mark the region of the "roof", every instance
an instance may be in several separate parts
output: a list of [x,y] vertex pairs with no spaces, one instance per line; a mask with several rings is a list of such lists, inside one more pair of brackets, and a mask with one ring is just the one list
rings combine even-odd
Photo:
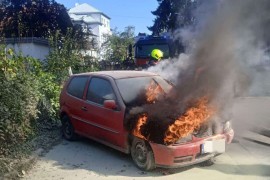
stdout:
[[101,13],[99,10],[86,3],[84,3],[79,5],[78,5],[73,8],[72,7],[69,11],[69,13],[79,14],[86,13]]
[[109,19],[111,18],[99,10],[86,3],[84,3],[82,4],[76,5],[76,6],[70,9],[68,13],[71,14],[91,14],[98,13],[103,15]]
[[156,76],[157,74],[151,72],[141,71],[133,71],[127,70],[124,70],[120,71],[104,71],[92,72],[86,73],[76,74],[72,75],[75,76],[92,75],[96,75],[105,76],[109,76],[115,79],[119,79],[128,78],[136,77],[151,76]]

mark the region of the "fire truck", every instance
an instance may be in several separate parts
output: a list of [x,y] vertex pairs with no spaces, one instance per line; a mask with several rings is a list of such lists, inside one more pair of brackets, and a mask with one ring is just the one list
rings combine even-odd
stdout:
[[143,67],[146,66],[150,59],[150,56],[153,49],[157,49],[161,50],[164,54],[163,55],[164,57],[162,58],[166,59],[170,57],[172,57],[172,43],[171,39],[167,36],[146,36],[144,37],[140,37],[137,41],[134,46],[135,53],[134,60],[135,65],[139,67]]
[[126,62],[130,67],[131,63],[135,68],[147,68],[151,53],[153,49],[157,49],[161,50],[164,54],[163,55],[163,59],[167,59],[174,56],[176,54],[176,50],[174,47],[172,39],[168,36],[164,35],[165,36],[156,36],[144,35],[146,36],[141,36],[137,38],[133,47],[134,49],[134,58],[132,55],[132,46],[129,47],[129,55]]

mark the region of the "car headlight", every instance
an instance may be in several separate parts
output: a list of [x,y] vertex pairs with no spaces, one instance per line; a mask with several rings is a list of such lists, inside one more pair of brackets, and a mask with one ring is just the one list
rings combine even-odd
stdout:
[[226,121],[224,124],[224,132],[227,132],[231,130],[232,129],[231,122],[230,121]]

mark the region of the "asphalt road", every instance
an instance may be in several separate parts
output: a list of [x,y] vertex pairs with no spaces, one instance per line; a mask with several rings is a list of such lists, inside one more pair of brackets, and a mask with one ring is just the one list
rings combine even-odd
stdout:
[[236,132],[236,136],[232,144],[226,147],[226,153],[217,157],[214,165],[206,167],[197,165],[178,169],[164,169],[158,168],[151,172],[144,172],[137,169],[134,165],[130,156],[124,154],[93,141],[85,139],[75,142],[70,142],[63,140],[63,142],[52,149],[45,156],[41,157],[32,170],[26,173],[24,180],[31,180],[78,179],[149,179],[153,178],[162,179],[187,179],[191,180],[200,179],[214,180],[233,179],[243,179],[247,180],[256,179],[266,179],[270,180],[270,136],[268,136],[270,132],[270,97],[260,97],[258,98],[240,98],[235,101],[234,106],[234,116],[233,121]]

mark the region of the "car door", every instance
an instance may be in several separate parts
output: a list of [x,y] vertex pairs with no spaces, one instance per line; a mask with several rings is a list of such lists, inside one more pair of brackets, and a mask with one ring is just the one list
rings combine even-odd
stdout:
[[[86,122],[85,133],[93,138],[106,144],[108,143],[112,146],[117,146],[123,148],[127,145],[125,144],[127,137],[123,125],[124,114],[124,110],[119,105],[119,100],[116,95],[116,89],[113,88],[112,81],[108,79],[96,76],[91,78],[89,84],[87,91],[85,109],[86,109],[84,118]],[[118,104],[118,108],[112,109],[104,107],[104,100],[114,100]]]
[[80,133],[82,131],[83,125],[80,120],[82,119],[82,112],[84,112],[82,108],[85,104],[84,96],[87,83],[89,76],[74,76],[70,81],[67,87],[67,92],[65,95],[65,106],[68,111],[69,117],[70,115],[71,120],[76,132]]

